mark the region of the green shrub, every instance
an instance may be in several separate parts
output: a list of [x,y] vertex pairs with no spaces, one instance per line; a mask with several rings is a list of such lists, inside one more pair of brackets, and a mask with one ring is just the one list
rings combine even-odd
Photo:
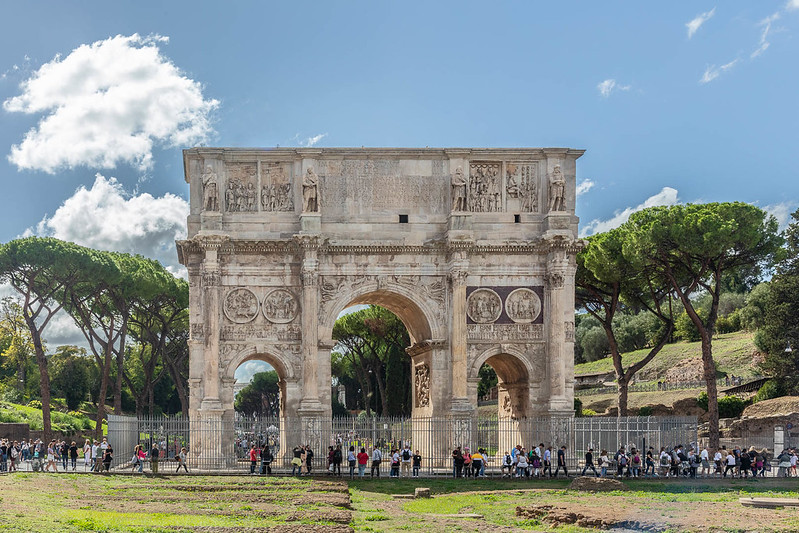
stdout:
[[[740,416],[743,411],[750,403],[736,396],[725,396],[718,399],[719,418],[736,418]],[[708,407],[708,397],[706,392],[702,392],[697,399],[698,406],[707,411]]]
[[650,406],[644,406],[638,409],[638,416],[652,416],[653,412],[653,408]]
[[582,416],[583,411],[582,406],[582,401],[578,398],[574,397],[574,404],[575,416],[579,417]]
[[697,398],[697,405],[706,411],[708,410],[708,397],[707,392],[703,391],[704,392],[701,392]]
[[[686,311],[683,311],[677,318],[675,321],[675,336],[683,340],[693,342],[701,340],[701,337],[699,331]],[[701,319],[705,320],[706,313],[700,308],[697,312]]]
[[28,402],[27,407],[30,407],[36,409],[42,409],[42,405],[41,401],[37,400],[30,400],[32,401]]
[[591,409],[587,408],[581,410],[581,416],[585,417],[592,416],[596,416],[597,412]]
[[746,401],[736,396],[726,396],[718,399],[719,415],[720,418],[735,418],[740,417],[745,408],[751,403]]
[[786,389],[780,381],[775,379],[771,379],[764,383],[755,395],[751,401],[754,403],[787,395]]

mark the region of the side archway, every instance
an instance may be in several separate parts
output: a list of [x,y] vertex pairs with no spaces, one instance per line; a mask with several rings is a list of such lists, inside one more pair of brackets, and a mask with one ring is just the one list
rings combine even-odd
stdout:
[[476,399],[477,393],[477,385],[480,381],[479,372],[484,363],[490,365],[498,376],[498,418],[509,418],[518,419],[528,417],[532,411],[530,401],[530,383],[534,370],[526,355],[511,345],[495,344],[477,355],[469,367],[468,379],[470,386],[470,396]]

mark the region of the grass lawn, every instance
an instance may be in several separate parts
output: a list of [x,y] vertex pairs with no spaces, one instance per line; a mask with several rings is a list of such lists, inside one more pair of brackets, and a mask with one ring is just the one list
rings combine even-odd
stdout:
[[[717,335],[713,339],[713,353],[718,372],[742,376],[746,379],[753,377],[757,370],[751,355],[756,351],[753,341],[754,333],[742,332],[734,333]],[[667,370],[679,362],[685,359],[701,357],[701,342],[678,342],[672,344],[668,344],[657,354],[653,360],[638,373],[640,380],[656,380]],[[607,357],[596,361],[575,365],[575,375],[581,375],[614,371],[611,357]],[[649,350],[645,349],[627,353],[622,355],[622,363],[626,367],[639,361],[645,357]]]
[[[579,520],[609,520],[629,527],[633,524],[659,531],[799,531],[799,508],[771,510],[742,507],[737,500],[741,496],[799,497],[798,480],[634,480],[623,483],[626,490],[601,493],[570,491],[567,480],[537,481],[497,479],[423,479],[340,480],[279,477],[267,478],[244,476],[163,476],[155,478],[129,475],[53,474],[22,473],[0,476],[0,532],[125,532],[263,532],[428,531],[473,531],[477,532],[524,531],[585,532],[597,530],[581,526]],[[411,494],[417,486],[430,487],[433,497],[429,499],[397,499],[393,496]],[[517,515],[517,507],[537,513],[535,519]],[[479,514],[481,518],[447,517],[465,513]]]

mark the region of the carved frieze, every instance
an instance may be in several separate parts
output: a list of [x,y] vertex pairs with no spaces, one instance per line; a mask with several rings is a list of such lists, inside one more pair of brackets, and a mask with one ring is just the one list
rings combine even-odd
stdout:
[[252,212],[256,211],[256,201],[257,191],[256,187],[257,175],[257,165],[254,163],[229,163],[227,166],[228,179],[225,191],[225,205],[227,212]]
[[516,323],[531,323],[535,321],[541,312],[542,305],[538,294],[532,290],[527,288],[518,288],[511,292],[507,297],[505,303],[505,312],[512,321]]
[[241,287],[229,291],[225,297],[223,305],[223,311],[225,315],[230,321],[238,324],[242,324],[250,322],[257,316],[259,308],[259,302],[257,297],[251,290]]
[[480,288],[473,291],[467,298],[466,307],[467,316],[474,322],[478,324],[485,324],[494,322],[499,318],[502,311],[502,301],[498,294],[493,290],[486,288]]
[[490,342],[538,340],[543,340],[543,324],[467,324],[467,340],[479,342],[481,341]]
[[247,324],[228,324],[222,325],[220,332],[220,339],[224,341],[254,341],[258,340],[265,341],[284,342],[301,341],[301,326],[298,324],[273,324],[268,327],[249,323]]
[[283,289],[276,289],[267,294],[264,299],[262,307],[265,318],[273,323],[282,324],[292,322],[297,316],[299,309],[299,305],[297,299],[290,291]]
[[425,407],[429,405],[430,397],[430,367],[425,363],[415,366],[415,373],[414,378],[416,407]]
[[506,164],[506,190],[509,201],[508,210],[511,210],[510,199],[517,199],[518,203],[516,207],[522,212],[538,212],[538,162],[510,162]]
[[469,210],[473,212],[497,212],[502,211],[501,176],[500,174],[501,164],[496,162],[472,162],[470,165],[468,201]]
[[293,200],[292,187],[290,177],[290,171],[286,163],[261,161],[260,165],[261,173],[261,210],[268,212],[293,211]]

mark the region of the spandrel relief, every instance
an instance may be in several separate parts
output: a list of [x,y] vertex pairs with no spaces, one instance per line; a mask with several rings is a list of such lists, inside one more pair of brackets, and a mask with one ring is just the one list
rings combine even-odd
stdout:
[[225,193],[225,205],[227,212],[252,212],[256,211],[256,200],[257,192],[256,188],[257,174],[257,165],[254,163],[230,163],[227,167],[227,172],[228,178]]
[[502,211],[501,177],[500,173],[501,163],[489,163],[475,162],[470,164],[469,186],[468,193],[468,202],[469,210],[473,212],[497,212]]
[[414,379],[415,393],[416,407],[425,407],[429,405],[430,395],[430,367],[425,363],[415,367],[415,374]]
[[237,288],[228,292],[224,300],[223,311],[226,317],[231,321],[238,324],[242,324],[250,322],[257,316],[259,308],[259,302],[257,296],[250,290],[246,288]]

